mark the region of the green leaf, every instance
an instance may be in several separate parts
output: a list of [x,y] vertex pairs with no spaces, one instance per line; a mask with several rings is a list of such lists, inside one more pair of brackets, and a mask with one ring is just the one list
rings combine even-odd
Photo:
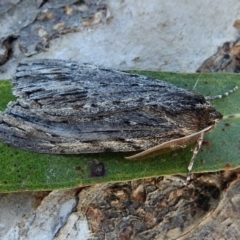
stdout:
[[[0,192],[31,190],[47,190],[72,187],[100,182],[120,181],[155,176],[182,173],[186,173],[188,164],[192,155],[191,146],[180,150],[152,158],[139,161],[124,160],[124,156],[128,156],[132,153],[114,153],[71,155],[59,155],[41,154],[22,150],[12,147],[0,142]],[[193,172],[217,171],[222,169],[237,168],[240,164],[240,139],[238,135],[240,130],[240,121],[239,117],[240,109],[239,105],[240,99],[240,90],[223,99],[214,100],[213,104],[217,110],[225,116],[235,114],[235,116],[223,120],[210,132],[206,134],[204,143],[195,161]],[[198,84],[194,90],[204,95],[217,95],[232,89],[234,86],[239,85],[239,75],[233,74],[190,74],[168,73],[161,73],[145,71],[138,71],[138,73],[168,81],[184,88],[192,89],[198,79]],[[5,109],[7,103],[14,98],[11,93],[10,81],[0,81],[0,110]],[[103,164],[94,166],[95,161]],[[105,171],[101,171],[104,164]]]

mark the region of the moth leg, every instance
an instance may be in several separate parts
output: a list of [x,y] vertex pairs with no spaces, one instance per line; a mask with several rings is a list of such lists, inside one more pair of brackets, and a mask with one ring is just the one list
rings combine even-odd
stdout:
[[191,172],[193,167],[194,161],[196,157],[196,156],[200,149],[203,141],[204,133],[205,132],[202,132],[197,140],[196,144],[195,145],[193,150],[193,154],[189,164],[188,166],[187,181],[188,182],[190,181],[191,177]]

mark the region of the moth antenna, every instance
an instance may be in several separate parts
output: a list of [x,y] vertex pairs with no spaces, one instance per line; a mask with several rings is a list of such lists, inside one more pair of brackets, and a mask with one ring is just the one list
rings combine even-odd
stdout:
[[223,116],[223,119],[229,119],[236,118],[240,118],[240,114],[229,114],[231,115],[227,115]]
[[221,95],[211,96],[207,96],[204,98],[208,101],[215,99],[220,99],[227,96],[232,93],[238,90],[238,86],[236,86],[231,90],[226,92]]
[[202,74],[203,73],[200,73],[192,89],[193,91],[195,89],[199,81]]
[[198,138],[193,150],[193,154],[188,166],[187,180],[187,184],[191,179],[191,173],[194,163],[194,159],[195,161],[196,156],[200,149],[203,141],[204,133],[205,132],[201,132],[200,136],[198,137],[200,138]]

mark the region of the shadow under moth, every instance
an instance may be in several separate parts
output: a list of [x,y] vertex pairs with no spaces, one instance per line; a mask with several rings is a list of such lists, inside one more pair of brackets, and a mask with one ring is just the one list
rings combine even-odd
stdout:
[[12,83],[13,91],[18,100],[9,103],[5,111],[0,112],[0,139],[6,143],[24,149],[43,153],[60,154],[73,154],[88,153],[144,151],[127,159],[147,158],[171,150],[184,147],[192,143],[196,143],[192,159],[188,168],[189,172],[192,167],[194,158],[201,145],[204,133],[212,129],[222,116],[203,96],[192,91],[184,89],[163,81],[140,75],[102,68],[93,65],[61,60],[49,60],[45,59],[22,63],[18,67]]

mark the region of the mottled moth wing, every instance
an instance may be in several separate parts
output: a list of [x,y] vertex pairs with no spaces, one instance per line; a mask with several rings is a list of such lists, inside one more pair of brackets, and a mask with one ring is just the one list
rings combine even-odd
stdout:
[[62,154],[72,154],[102,152],[138,151],[147,149],[166,142],[193,134],[214,125],[221,116],[205,99],[202,95],[175,86],[166,82],[135,74],[101,68],[88,64],[58,60],[37,60],[32,62],[22,63],[18,67],[13,82],[13,93],[17,96],[17,100],[8,104],[7,109],[0,114],[0,139],[8,144],[25,149],[40,152]]

